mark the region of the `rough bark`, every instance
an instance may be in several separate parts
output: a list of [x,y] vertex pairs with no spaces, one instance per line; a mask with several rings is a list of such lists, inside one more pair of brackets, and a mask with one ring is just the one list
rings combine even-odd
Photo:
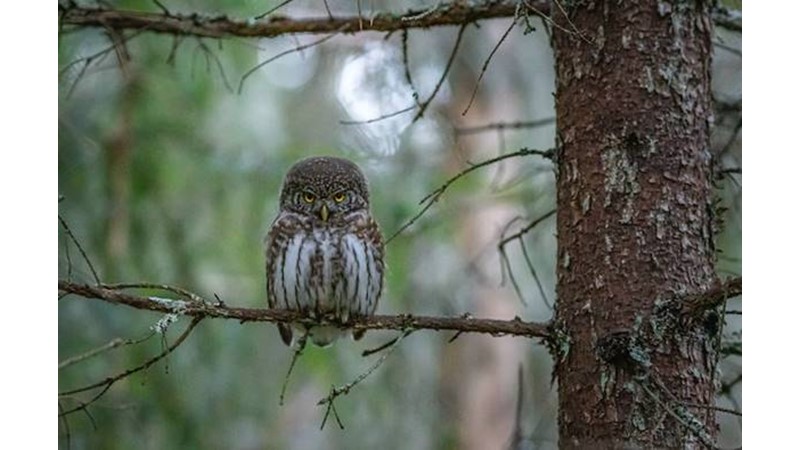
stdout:
[[709,129],[711,118],[710,73],[711,32],[710,5],[704,2],[646,0],[638,2],[586,1],[567,4],[565,13],[553,17],[566,31],[555,31],[553,41],[557,64],[557,119],[561,149],[558,160],[558,286],[557,325],[560,335],[550,343],[557,360],[556,374],[559,385],[559,436],[561,448],[702,448],[713,445],[716,429],[714,411],[685,405],[714,405],[719,322],[716,310],[697,320],[680,319],[663,308],[669,300],[707,291],[714,283],[713,213]]

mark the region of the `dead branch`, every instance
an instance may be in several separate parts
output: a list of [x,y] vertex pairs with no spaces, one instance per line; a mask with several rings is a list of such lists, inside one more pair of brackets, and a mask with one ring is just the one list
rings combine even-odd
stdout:
[[493,48],[484,62],[467,105],[461,115],[464,116],[467,114],[473,103],[478,91],[478,89],[492,59],[495,54],[516,25],[517,23],[517,18],[519,14],[519,7],[522,3],[518,4],[517,13],[509,26]]
[[721,305],[730,298],[742,295],[742,277],[740,276],[719,282],[710,289],[702,293],[693,295],[680,299],[683,315],[690,316],[698,317],[702,312],[713,309]]
[[[144,297],[99,287],[59,280],[58,286],[60,291],[77,295],[81,297],[97,299],[116,304],[122,304],[138,309],[200,318],[204,317],[232,319],[242,322],[265,322],[298,323],[311,326],[320,324],[319,320],[312,319],[298,312],[276,309],[263,309],[228,307],[224,305],[207,301],[195,302],[154,297]],[[346,323],[327,323],[355,330],[398,330],[402,331],[427,329],[432,330],[450,330],[464,332],[485,333],[495,335],[511,335],[532,338],[549,338],[549,323],[525,322],[518,318],[511,320],[481,319],[458,317],[435,317],[404,314],[395,316],[379,315],[368,317],[352,318]]]
[[503,248],[510,242],[516,239],[520,239],[522,237],[527,233],[534,228],[540,223],[556,213],[556,210],[554,209],[536,219],[527,225],[518,232],[512,235],[502,238],[498,244],[498,249],[502,251]]
[[[454,2],[432,10],[409,10],[406,14],[381,13],[367,21],[360,15],[336,18],[328,17],[295,19],[274,15],[267,20],[239,19],[230,18],[225,15],[177,14],[119,10],[97,7],[61,5],[61,24],[85,27],[99,27],[126,30],[146,29],[152,32],[213,38],[236,37],[251,37],[268,38],[289,34],[304,33],[308,34],[351,33],[362,31],[392,32],[407,29],[440,26],[464,25],[492,18],[514,17],[517,2],[493,2],[471,6],[462,2]],[[537,8],[547,12],[547,1],[537,1]]]
[[552,159],[555,153],[554,149],[543,150],[523,148],[518,151],[493,158],[472,165],[449,179],[437,189],[430,193],[419,202],[422,207],[412,218],[407,221],[386,240],[386,244],[390,243],[396,237],[405,230],[412,225],[434,205],[451,185],[459,179],[473,171],[486,166],[491,165],[505,159],[524,156],[537,155],[548,159]]
[[72,357],[60,362],[58,368],[59,370],[93,357],[105,352],[121,346],[134,345],[145,341],[152,337],[156,331],[152,331],[143,337],[138,339],[129,339],[115,338],[102,346]]
[[[83,258],[89,268],[96,283],[100,284],[100,279],[91,261],[84,250],[80,243],[74,235],[64,219],[59,214],[58,217],[60,224],[67,234],[71,241],[75,244]],[[68,257],[69,271],[71,274],[71,261],[69,261],[69,256]],[[68,245],[66,248],[68,249]]]
[[346,395],[357,385],[368,377],[383,364],[389,356],[399,345],[402,340],[413,332],[413,330],[406,330],[399,336],[391,341],[390,345],[386,347],[386,350],[376,362],[352,381],[344,385],[338,387],[332,386],[328,395],[324,398],[318,401],[317,405],[322,406],[327,405],[326,410],[320,429],[324,429],[327,419],[332,411],[340,429],[345,429],[335,409],[334,402],[339,396]]
[[[519,2],[503,1],[494,1],[480,4],[471,4],[467,2],[455,2],[424,10],[410,10],[404,14],[381,13],[367,21],[359,15],[335,18],[330,16],[317,18],[302,18],[296,19],[275,15],[266,20],[236,19],[223,15],[184,14],[119,10],[102,7],[79,6],[71,2],[59,5],[61,25],[110,28],[120,30],[146,30],[158,33],[218,38],[231,37],[254,37],[267,38],[296,33],[325,34],[336,32],[344,27],[347,33],[366,31],[391,32],[414,28],[461,25],[488,19],[514,17]],[[717,26],[741,32],[741,12],[724,8],[716,8],[712,16]],[[526,14],[543,15],[549,14],[550,2],[542,0],[524,2]]]
[[434,89],[428,99],[423,102],[419,105],[419,110],[412,121],[412,123],[423,117],[424,114],[427,108],[433,100],[443,84],[447,77],[457,54],[465,30],[467,26],[466,23],[460,27],[453,47],[442,74]]
[[457,128],[454,130],[456,135],[469,135],[492,131],[516,130],[521,129],[535,128],[547,125],[554,124],[556,119],[553,117],[545,119],[532,121],[501,122],[472,127]]
[[82,402],[77,406],[73,408],[59,413],[59,417],[63,417],[78,411],[84,411],[89,412],[87,408],[101,397],[118,381],[128,377],[133,374],[146,369],[167,356],[179,346],[180,346],[204,316],[195,316],[192,321],[185,330],[172,344],[157,355],[134,368],[126,370],[114,376],[109,377],[101,381],[78,388],[59,393],[59,397],[68,398],[75,394],[100,388],[99,392],[87,402]]

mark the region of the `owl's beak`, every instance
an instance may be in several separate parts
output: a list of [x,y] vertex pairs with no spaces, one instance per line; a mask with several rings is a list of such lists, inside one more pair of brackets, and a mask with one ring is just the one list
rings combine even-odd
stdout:
[[329,211],[327,205],[328,204],[323,203],[320,210],[320,218],[321,218],[323,222],[327,222],[329,215]]

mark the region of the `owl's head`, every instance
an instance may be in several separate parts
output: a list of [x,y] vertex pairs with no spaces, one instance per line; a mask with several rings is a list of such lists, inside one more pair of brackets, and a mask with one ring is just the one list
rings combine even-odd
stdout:
[[334,157],[321,156],[303,159],[292,166],[285,177],[280,199],[280,209],[316,217],[324,222],[337,219],[348,213],[369,208],[369,199],[366,179],[356,164],[346,159]]

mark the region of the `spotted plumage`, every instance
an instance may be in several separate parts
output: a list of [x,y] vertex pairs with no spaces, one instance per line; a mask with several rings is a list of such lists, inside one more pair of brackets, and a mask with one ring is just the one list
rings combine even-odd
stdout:
[[[370,214],[368,189],[365,177],[358,167],[349,160],[332,157],[312,157],[300,161],[291,167],[284,180],[280,198],[280,210],[266,237],[266,269],[268,305],[272,308],[281,308],[298,311],[313,317],[345,322],[352,316],[366,316],[374,313],[383,290],[384,256],[382,237],[379,227]],[[313,343],[326,346],[343,333],[336,326],[317,326],[308,331]],[[281,338],[287,345],[291,345],[293,333],[287,324],[278,324]],[[363,333],[355,333],[354,338],[359,339]]]

